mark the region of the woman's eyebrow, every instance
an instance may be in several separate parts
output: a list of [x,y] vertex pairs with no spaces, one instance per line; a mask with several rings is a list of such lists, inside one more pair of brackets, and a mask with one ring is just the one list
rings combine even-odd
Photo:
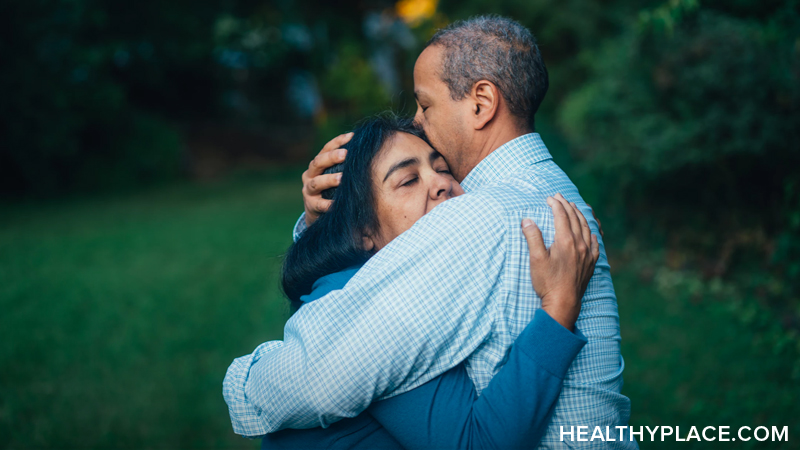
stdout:
[[432,163],[436,161],[438,159],[444,157],[436,150],[434,150],[430,153],[429,158],[430,163]]
[[414,165],[419,165],[419,159],[415,157],[411,157],[396,163],[390,167],[384,178],[383,182],[385,182],[392,173],[397,170]]

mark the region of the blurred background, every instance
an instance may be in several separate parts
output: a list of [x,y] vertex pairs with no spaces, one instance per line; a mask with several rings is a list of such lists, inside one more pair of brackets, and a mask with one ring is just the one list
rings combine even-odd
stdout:
[[[357,1],[271,0],[188,0],[122,2],[109,0],[4,0],[0,5],[0,88],[0,448],[256,448],[259,444],[233,435],[220,386],[228,364],[265,340],[279,338],[290,311],[278,288],[278,271],[294,222],[302,210],[300,173],[322,144],[371,113],[388,110],[413,113],[412,67],[421,47],[438,27],[475,14],[499,13],[520,21],[535,33],[550,72],[551,88],[535,121],[549,148],[602,220],[619,300],[625,362],[625,394],[632,399],[631,425],[680,425],[684,437],[690,426],[789,426],[789,443],[729,442],[726,448],[799,448],[800,402],[800,11],[795,0],[446,0]],[[672,448],[675,443],[643,443],[641,448]],[[680,448],[708,448],[715,444],[686,442]]]

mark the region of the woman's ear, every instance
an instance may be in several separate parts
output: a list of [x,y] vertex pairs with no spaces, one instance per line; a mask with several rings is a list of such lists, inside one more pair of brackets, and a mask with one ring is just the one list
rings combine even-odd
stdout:
[[499,107],[500,97],[499,89],[492,83],[486,80],[480,80],[473,86],[470,97],[473,103],[473,127],[477,130],[483,129],[496,115]]
[[366,234],[362,235],[362,246],[364,251],[371,252],[375,247],[375,243],[373,239],[370,235]]

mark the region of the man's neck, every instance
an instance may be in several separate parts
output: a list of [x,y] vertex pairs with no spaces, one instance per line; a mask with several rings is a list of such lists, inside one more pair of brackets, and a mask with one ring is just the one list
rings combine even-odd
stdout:
[[464,178],[485,158],[494,151],[507,143],[532,131],[528,130],[522,130],[517,127],[506,127],[501,129],[497,129],[496,132],[488,134],[483,141],[479,142],[478,151],[474,152],[475,157],[469,162],[467,169],[464,174]]

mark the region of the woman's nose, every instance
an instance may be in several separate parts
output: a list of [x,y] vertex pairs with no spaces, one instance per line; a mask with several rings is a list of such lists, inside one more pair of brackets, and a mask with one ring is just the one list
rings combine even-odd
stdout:
[[452,185],[451,180],[441,174],[437,174],[435,179],[431,187],[430,191],[432,199],[436,200],[442,198],[449,198],[452,191]]

